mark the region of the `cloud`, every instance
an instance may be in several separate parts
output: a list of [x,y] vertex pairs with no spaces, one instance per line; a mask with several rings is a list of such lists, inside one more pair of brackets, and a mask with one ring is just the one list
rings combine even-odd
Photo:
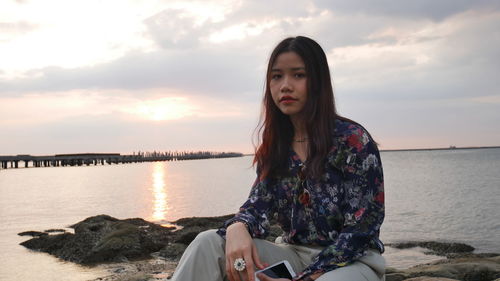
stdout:
[[206,26],[196,25],[196,15],[186,13],[184,10],[178,9],[166,9],[145,20],[144,22],[148,29],[148,32],[156,43],[161,47],[165,49],[181,48],[193,48],[198,46],[200,36],[204,34]]
[[318,12],[312,1],[303,0],[294,1],[293,5],[288,0],[265,1],[267,0],[255,0],[253,1],[241,1],[235,6],[230,14],[226,15],[227,21],[233,22],[254,20],[258,21],[268,19],[281,19],[286,18],[293,19],[306,18]]
[[417,19],[420,18],[425,18],[437,21],[441,21],[451,16],[470,10],[486,10],[490,11],[500,9],[500,2],[496,1],[486,0],[468,1],[470,0],[443,0],[439,1],[429,0],[409,1],[387,0],[369,1],[355,0],[351,1],[333,0],[316,0],[315,2],[318,7],[328,9],[334,12],[352,14],[357,14],[359,13],[371,15],[379,15],[385,17],[396,17]]
[[8,80],[0,80],[0,88],[3,95],[17,96],[34,91],[41,92],[67,91],[77,89],[126,89],[131,90],[161,88],[179,89],[185,92],[208,96],[216,96],[239,100],[248,100],[250,96],[261,92],[262,83],[264,75],[258,68],[265,63],[265,59],[254,59],[262,57],[251,50],[242,53],[238,50],[216,49],[197,49],[189,51],[160,51],[148,53],[133,53],[112,62],[99,65],[72,69],[53,67],[33,71],[34,78]]
[[235,40],[247,40],[269,31],[274,34],[277,29],[284,33],[295,32],[296,28],[319,12],[310,1],[305,0],[297,1],[292,5],[283,0],[268,2],[270,1],[226,1],[216,4],[212,1],[203,2],[189,1],[184,5],[175,5],[156,14],[144,21],[151,37],[159,46],[166,49],[184,48],[194,48],[204,44],[225,42]]
[[5,34],[9,34],[13,36],[20,34],[27,33],[37,29],[39,25],[26,21],[19,21],[15,22],[0,22],[0,28],[2,31],[2,35],[5,36]]
[[[453,17],[442,23],[428,22],[424,25],[405,28],[389,26],[371,34],[372,43],[336,48],[332,49],[329,56],[334,66],[334,77],[338,90],[347,94],[347,98],[358,100],[385,99],[402,99],[407,100],[472,97],[498,94],[498,89],[494,76],[500,72],[498,46],[500,46],[500,13],[486,13],[468,12]],[[392,37],[392,40],[386,41],[385,37]],[[483,44],[484,40],[489,40],[489,44]],[[381,36],[381,41],[376,43]]]
[[2,78],[9,79],[24,77],[23,73],[30,70],[51,67],[73,68],[98,64],[111,61],[122,56],[132,50],[148,51],[153,49],[152,42],[143,36],[145,28],[141,20],[149,15],[153,5],[140,5],[136,2],[121,0],[118,8],[115,1],[73,1],[48,0],[46,1],[32,1],[22,5],[3,1],[0,5],[0,17],[11,33],[1,32],[0,37],[0,67],[3,71]]
[[[499,72],[498,57],[499,36],[500,24],[500,14],[472,11],[447,18],[446,22],[434,22],[426,20],[391,19],[361,15],[351,16],[338,16],[330,12],[321,13],[318,17],[294,21],[297,33],[306,34],[311,30],[310,35],[323,45],[329,56],[334,73],[333,77],[338,89],[350,94],[348,98],[380,98],[413,99],[453,96],[493,95],[497,89],[492,76]],[[77,89],[130,90],[164,88],[205,96],[210,96],[242,101],[256,99],[262,92],[266,60],[274,44],[287,35],[282,24],[288,21],[280,20],[266,32],[255,36],[249,34],[243,39],[231,40],[220,43],[207,41],[208,36],[201,36],[217,29],[219,23],[206,22],[197,26],[194,18],[183,16],[185,12],[178,10],[165,10],[150,18],[149,24],[151,36],[164,48],[148,52],[132,51],[117,60],[92,66],[69,69],[58,67],[50,67],[29,71],[26,79],[0,80],[1,94],[14,96],[35,91],[40,92],[64,91]],[[175,40],[169,37],[177,20],[181,20],[178,29],[187,31]],[[241,13],[254,4],[246,3],[235,9],[234,13]],[[225,15],[224,25],[232,19],[233,14]],[[490,44],[483,44],[487,35]],[[481,88],[483,92],[474,91],[473,88]],[[165,21],[172,12],[173,18]],[[198,30],[190,36],[192,29]],[[249,16],[240,20],[250,20]]]

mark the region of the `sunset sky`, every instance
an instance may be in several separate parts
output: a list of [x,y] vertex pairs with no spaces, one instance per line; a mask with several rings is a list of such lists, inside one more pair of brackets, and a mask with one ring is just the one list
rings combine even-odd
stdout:
[[134,151],[171,150],[199,150],[253,152],[252,135],[259,118],[266,63],[273,47],[285,37],[303,35],[313,37],[324,49],[329,59],[339,113],[364,124],[383,149],[500,145],[500,1],[437,0],[381,0],[377,1],[313,0],[284,1],[242,0],[183,1],[139,0],[31,0],[15,1],[0,1],[0,155],[96,152],[130,153]]

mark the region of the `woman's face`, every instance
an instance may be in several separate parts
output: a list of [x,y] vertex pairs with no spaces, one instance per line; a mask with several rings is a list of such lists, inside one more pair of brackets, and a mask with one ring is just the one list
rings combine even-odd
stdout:
[[285,52],[278,56],[271,70],[271,75],[269,84],[272,97],[275,104],[283,113],[293,118],[299,117],[305,106],[307,99],[307,75],[304,62],[300,56],[294,52]]

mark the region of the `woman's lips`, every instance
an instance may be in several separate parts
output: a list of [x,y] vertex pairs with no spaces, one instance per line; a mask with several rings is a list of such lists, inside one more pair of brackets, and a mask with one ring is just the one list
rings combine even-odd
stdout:
[[285,96],[280,99],[280,103],[287,104],[289,104],[297,101],[298,100],[290,96]]

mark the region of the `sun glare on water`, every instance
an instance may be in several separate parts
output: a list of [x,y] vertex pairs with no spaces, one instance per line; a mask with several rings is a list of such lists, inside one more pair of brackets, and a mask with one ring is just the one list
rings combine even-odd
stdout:
[[166,219],[166,213],[168,208],[167,203],[167,197],[165,177],[165,167],[164,162],[154,162],[154,170],[152,174],[153,182],[152,190],[153,194],[153,210],[152,217],[153,221],[162,221]]

